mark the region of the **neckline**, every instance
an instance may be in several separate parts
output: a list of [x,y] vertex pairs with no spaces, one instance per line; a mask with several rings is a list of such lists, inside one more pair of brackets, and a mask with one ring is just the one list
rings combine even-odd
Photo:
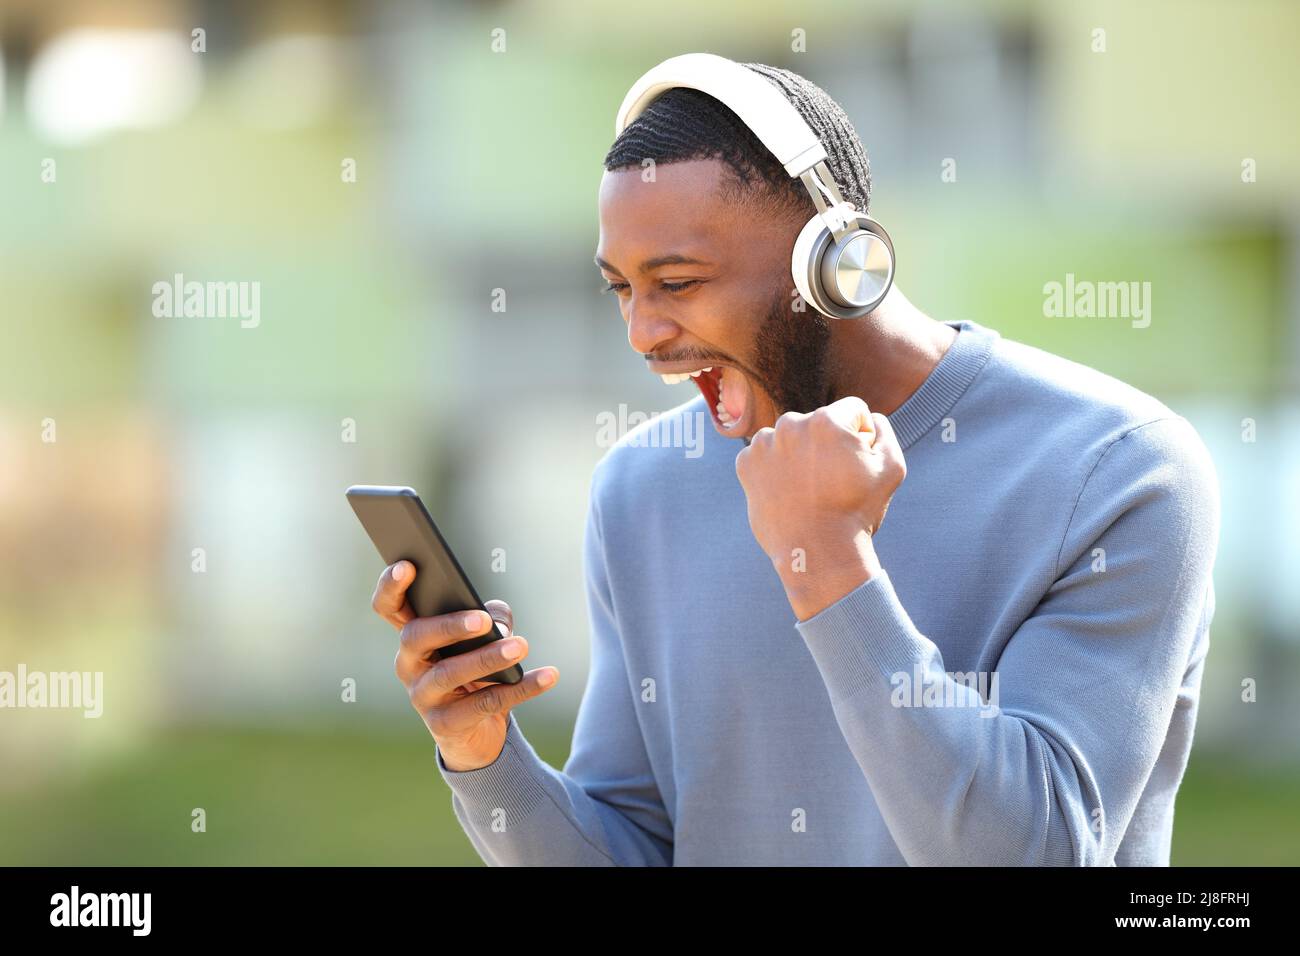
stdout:
[[985,364],[999,335],[996,331],[971,320],[955,320],[944,322],[958,332],[945,353],[929,375],[904,403],[887,416],[901,447],[906,449],[937,424],[961,397]]

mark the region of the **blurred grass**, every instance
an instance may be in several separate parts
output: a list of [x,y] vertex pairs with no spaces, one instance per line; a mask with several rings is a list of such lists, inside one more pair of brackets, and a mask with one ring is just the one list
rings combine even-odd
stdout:
[[[421,724],[405,728],[388,723],[294,731],[196,726],[170,730],[131,755],[86,775],[50,782],[38,789],[0,794],[0,865],[482,865],[451,812],[450,795],[437,772],[433,745]],[[1300,859],[1300,772],[1249,767],[1219,756],[1193,756],[1177,802],[1173,865],[1295,865]],[[549,763],[560,767],[567,756],[571,726],[533,720],[524,727],[532,744]],[[191,810],[199,806],[207,811],[207,832],[191,833]]]
[[[450,792],[439,776],[433,742],[414,714],[410,728],[386,724],[295,730],[191,726],[172,729],[86,776],[50,782],[38,790],[0,794],[0,865],[482,865],[452,813]],[[540,728],[529,723],[528,737],[546,760],[564,762],[570,728]],[[207,812],[207,832],[191,832],[191,811],[200,806]]]
[[1232,758],[1193,753],[1177,798],[1171,866],[1300,866],[1300,772],[1294,766],[1262,767]]

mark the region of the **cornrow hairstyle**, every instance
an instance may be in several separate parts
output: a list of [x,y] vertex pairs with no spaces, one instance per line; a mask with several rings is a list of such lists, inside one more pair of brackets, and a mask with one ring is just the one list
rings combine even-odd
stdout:
[[[660,95],[618,136],[603,161],[606,171],[642,166],[648,157],[657,164],[716,158],[724,162],[732,173],[719,189],[720,198],[769,214],[807,220],[817,211],[801,180],[791,177],[744,122],[728,107],[715,98],[692,88],[675,87]],[[847,114],[827,93],[807,79],[788,70],[757,63],[742,63],[778,87],[807,123],[827,151],[827,163],[844,199],[863,212],[869,212],[871,181],[867,154]]]

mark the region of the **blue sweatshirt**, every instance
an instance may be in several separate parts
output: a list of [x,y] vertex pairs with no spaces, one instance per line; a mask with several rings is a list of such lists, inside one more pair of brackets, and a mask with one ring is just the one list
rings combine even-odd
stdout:
[[436,756],[457,816],[484,861],[497,865],[1168,865],[1177,791],[1191,747],[1214,598],[1211,576],[1219,536],[1219,490],[1211,458],[1192,426],[1157,400],[1102,373],[961,320],[954,342],[926,380],[890,417],[909,469],[874,540],[884,572],[803,623],[797,622],[773,565],[753,538],[734,464],[743,442],[716,434],[698,397],[665,416],[704,415],[703,450],[671,446],[661,420],[643,424],[610,449],[594,470],[584,549],[592,660],[568,759],[561,771],[539,759],[513,713],[500,757],[484,768],[454,773]]

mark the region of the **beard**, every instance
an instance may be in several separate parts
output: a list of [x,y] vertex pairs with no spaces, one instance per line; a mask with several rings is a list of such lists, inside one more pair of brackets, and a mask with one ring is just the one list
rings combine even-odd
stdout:
[[808,306],[803,314],[793,311],[793,290],[780,289],[774,296],[755,340],[755,370],[760,378],[759,384],[775,404],[778,415],[786,411],[808,413],[828,403],[830,395],[827,364],[831,335],[830,326],[825,316]]

